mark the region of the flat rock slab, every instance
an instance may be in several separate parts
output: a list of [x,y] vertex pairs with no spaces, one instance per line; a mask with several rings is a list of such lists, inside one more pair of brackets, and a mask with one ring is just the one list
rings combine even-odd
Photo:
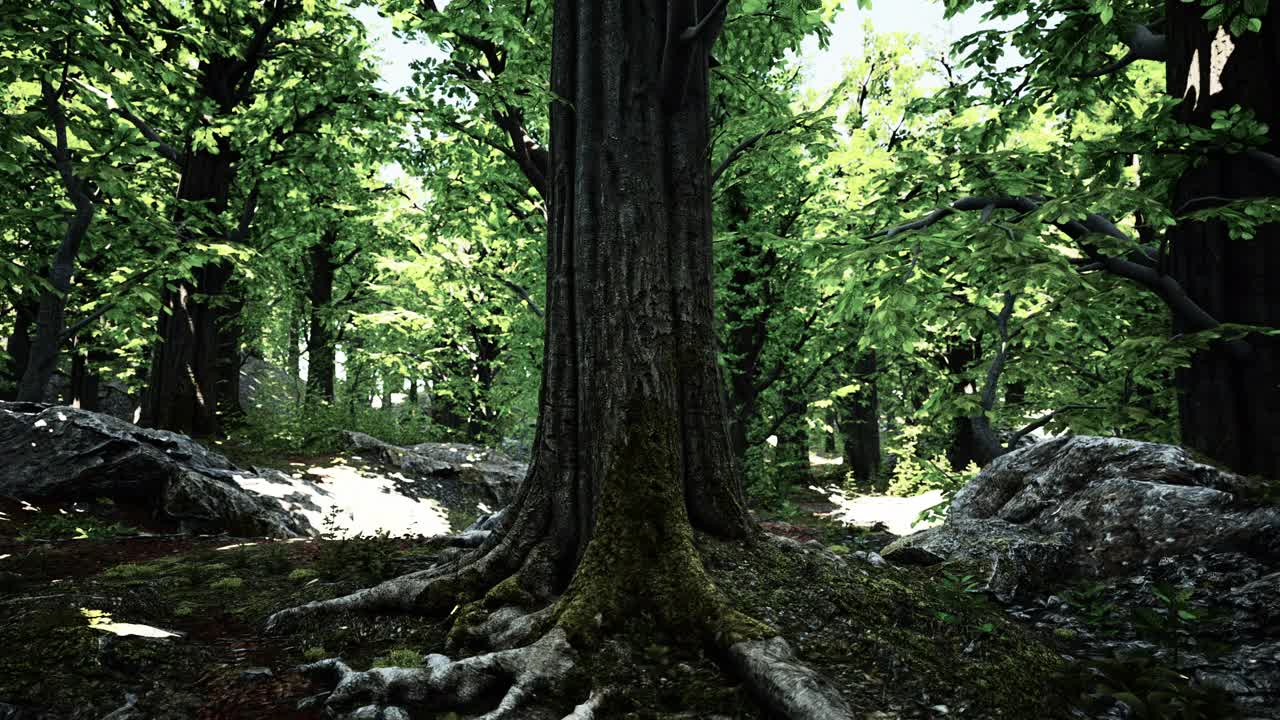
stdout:
[[150,509],[154,516],[172,521],[185,530],[257,536],[296,537],[317,532],[305,518],[290,512],[275,498],[246,490],[239,482],[248,475],[279,476],[265,471],[247,471],[237,467],[223,456],[182,435],[165,431],[146,429],[108,415],[60,406],[5,402],[0,405],[0,494],[26,500],[72,500],[105,497]]

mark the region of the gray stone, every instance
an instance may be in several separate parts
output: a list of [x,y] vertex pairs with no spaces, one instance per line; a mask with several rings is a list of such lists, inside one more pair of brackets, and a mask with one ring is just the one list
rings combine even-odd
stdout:
[[149,509],[155,516],[176,522],[182,529],[198,532],[227,532],[240,535],[286,537],[317,534],[305,519],[284,509],[276,499],[248,491],[239,486],[237,477],[278,478],[283,485],[288,481],[276,471],[240,469],[221,455],[180,434],[143,428],[107,415],[67,407],[25,403],[0,403],[0,494],[26,500],[90,500],[100,496]]
[[898,564],[932,565],[947,561],[962,561],[976,564],[984,575],[985,587],[999,597],[1011,597],[1019,592],[1039,588],[1057,579],[1065,566],[1069,564],[1072,547],[1070,535],[1064,532],[1048,534],[1028,530],[999,519],[958,519],[900,539],[884,549],[881,554],[885,560]]
[[527,470],[527,465],[512,460],[493,450],[459,443],[424,443],[406,447],[395,446],[363,433],[344,431],[340,436],[349,449],[360,454],[361,458],[392,466],[420,479],[443,477],[455,479],[488,502],[498,506],[506,505],[513,497]]
[[[1195,460],[1181,448],[1112,438],[1063,437],[1017,450],[997,459],[956,495],[945,524],[898,540],[882,552],[887,560],[904,565],[962,561],[978,564],[990,587],[1003,601],[1021,603],[1009,609],[1012,615],[1077,639],[1085,656],[1102,657],[1143,649],[1155,652],[1185,675],[1230,691],[1246,717],[1280,719],[1280,508],[1258,501],[1258,482]],[[1151,590],[1159,583],[1190,589],[1197,619],[1183,629],[1181,653],[1146,642],[1132,627],[1111,627],[1108,633],[1063,600],[1080,580],[1103,588],[1097,600],[1121,611],[1157,605]]]

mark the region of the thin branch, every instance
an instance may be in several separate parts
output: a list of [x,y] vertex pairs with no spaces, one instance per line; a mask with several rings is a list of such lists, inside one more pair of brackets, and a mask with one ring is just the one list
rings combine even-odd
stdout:
[[1068,412],[1079,410],[1095,410],[1104,409],[1100,406],[1079,404],[1069,404],[1047,414],[1012,434],[1007,444],[1008,449],[1016,448],[1017,444],[1027,435],[1049,424],[1059,415]]
[[184,159],[181,153],[172,145],[164,141],[160,135],[140,117],[133,112],[126,106],[118,104],[114,109],[115,112],[137,128],[145,138],[154,144],[154,148],[157,154],[178,166],[183,164]]
[[[1155,268],[1143,263],[1102,253],[1089,238],[1093,233],[1104,234],[1135,245],[1133,240],[1117,228],[1112,221],[1096,213],[1090,213],[1084,222],[1076,221],[1054,224],[1059,230],[1074,240],[1092,263],[1111,274],[1131,280],[1153,292],[1163,300],[1172,312],[1184,320],[1193,331],[1206,331],[1218,329],[1222,324],[1191,298],[1181,284],[1171,276],[1162,274]],[[1026,215],[1037,211],[1043,206],[1043,200],[1020,196],[1006,197],[968,197],[955,201],[949,206],[936,209],[921,219],[874,233],[868,239],[880,237],[890,238],[902,232],[924,229],[957,212],[982,210],[990,205],[998,209],[1010,209]],[[1242,340],[1228,341],[1228,346],[1235,357],[1243,359],[1251,353],[1249,344]]]
[[1154,33],[1149,26],[1138,25],[1134,27],[1126,41],[1129,50],[1127,54],[1118,61],[1100,69],[1074,75],[1077,78],[1096,78],[1113,74],[1140,60],[1146,60],[1164,62],[1168,59],[1167,35]]

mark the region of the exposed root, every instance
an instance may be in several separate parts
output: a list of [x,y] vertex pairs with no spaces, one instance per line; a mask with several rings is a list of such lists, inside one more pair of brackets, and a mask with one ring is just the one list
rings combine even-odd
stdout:
[[325,704],[334,711],[350,711],[348,718],[385,718],[408,717],[407,706],[435,711],[485,712],[479,720],[512,720],[523,717],[531,698],[564,696],[572,683],[576,655],[562,630],[554,629],[532,645],[453,661],[442,655],[428,655],[425,669],[377,668],[362,672],[355,671],[340,660],[332,659],[304,666],[301,671],[335,685]]
[[563,720],[596,720],[602,716],[596,714],[601,711],[609,697],[609,693],[605,691],[593,691],[585,702],[575,707],[571,713],[563,718]]
[[281,610],[268,617],[263,630],[268,633],[278,633],[290,631],[309,619],[320,615],[342,612],[408,612],[414,609],[423,593],[440,578],[432,577],[434,570],[428,570],[402,576],[344,596],[327,600],[311,602]]
[[754,640],[735,643],[728,650],[729,659],[735,670],[754,691],[773,711],[790,720],[846,720],[852,717],[850,709],[833,685],[810,668],[800,663],[787,642],[781,636],[765,640]]

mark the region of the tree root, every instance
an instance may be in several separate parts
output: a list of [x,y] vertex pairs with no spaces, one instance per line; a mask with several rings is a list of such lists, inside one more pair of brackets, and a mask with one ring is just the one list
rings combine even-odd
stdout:
[[729,662],[742,678],[771,709],[790,720],[846,720],[852,717],[850,709],[833,685],[797,659],[786,640],[779,636],[770,639],[737,642],[728,648]]
[[[513,720],[525,717],[530,700],[535,697],[564,695],[572,682],[576,656],[562,629],[554,629],[532,645],[516,649],[500,651],[453,661],[442,655],[428,655],[425,669],[377,668],[362,672],[355,671],[340,660],[332,659],[302,666],[302,672],[335,685],[325,704],[334,710],[354,709],[346,716],[352,720],[408,717],[408,706],[436,711],[457,710],[478,712],[494,697],[501,697],[496,708],[480,716],[479,720]],[[592,715],[576,715],[587,719]]]
[[269,616],[264,625],[264,631],[269,634],[283,633],[294,629],[310,618],[320,615],[343,612],[409,612],[414,609],[419,598],[437,578],[435,568],[398,577],[338,598],[310,602],[281,610]]

